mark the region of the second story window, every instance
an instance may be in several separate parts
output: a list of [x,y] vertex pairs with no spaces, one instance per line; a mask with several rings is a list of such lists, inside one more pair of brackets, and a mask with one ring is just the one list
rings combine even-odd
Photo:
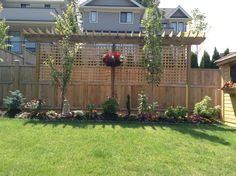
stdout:
[[131,12],[121,12],[120,15],[120,23],[127,24],[132,24],[133,22],[133,13]]
[[174,32],[177,32],[177,23],[176,22],[172,22],[171,24],[171,28],[172,28]]
[[51,5],[50,4],[46,4],[45,3],[44,8],[51,8]]
[[178,32],[185,32],[185,24],[183,22],[179,22],[178,25]]
[[89,15],[89,22],[92,23],[97,23],[98,21],[98,16],[96,11],[91,11]]
[[167,28],[167,23],[162,23],[162,27],[165,28]]
[[30,8],[30,4],[21,4],[21,8]]

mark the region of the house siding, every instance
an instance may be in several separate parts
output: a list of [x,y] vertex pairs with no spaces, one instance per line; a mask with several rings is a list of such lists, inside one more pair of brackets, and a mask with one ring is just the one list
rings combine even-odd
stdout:
[[[223,92],[223,117],[225,122],[232,123],[236,124],[236,96],[230,96],[230,94],[226,93]],[[230,66],[228,65],[226,65],[221,68],[223,80],[223,82],[227,82],[227,81],[231,80],[230,73]]]
[[95,0],[90,3],[85,6],[111,6],[126,7],[137,7],[137,5],[136,5],[129,0],[113,0],[115,1],[109,0]]
[[118,31],[139,31],[140,29],[140,24],[141,14],[139,13],[134,13],[133,18],[133,23],[131,24],[120,24],[119,18],[120,14],[119,12],[98,12],[98,22],[96,23],[90,23],[89,20],[89,12],[84,12],[83,15],[83,28],[86,30],[99,30]]

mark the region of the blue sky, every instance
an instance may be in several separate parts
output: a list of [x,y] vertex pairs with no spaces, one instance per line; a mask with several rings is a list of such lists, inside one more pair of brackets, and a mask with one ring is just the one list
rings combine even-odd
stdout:
[[201,12],[204,12],[207,17],[207,21],[209,25],[209,29],[206,35],[206,39],[204,43],[200,46],[201,50],[201,54],[205,50],[207,50],[211,56],[214,48],[216,46],[219,52],[223,52],[227,48],[229,48],[231,53],[236,51],[236,20],[235,22],[236,14],[235,8],[236,6],[236,0],[226,0],[222,1],[210,0],[161,0],[160,7],[164,7],[168,8],[176,7],[180,5],[189,13],[195,8],[199,8]]

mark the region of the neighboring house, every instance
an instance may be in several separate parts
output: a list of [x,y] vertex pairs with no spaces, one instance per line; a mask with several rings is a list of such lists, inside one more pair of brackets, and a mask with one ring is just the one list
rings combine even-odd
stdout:
[[[145,10],[146,8],[134,0],[80,0],[79,2],[80,6],[80,10],[82,14],[83,29],[89,31],[106,31],[123,32],[121,31],[138,32],[143,29],[141,22],[145,15]],[[163,18],[160,22],[163,24],[163,28],[167,31],[181,32],[185,32],[187,29],[187,23],[192,19],[190,15],[180,6],[176,8],[159,8],[163,14]]]
[[134,0],[88,0],[84,1],[80,1],[80,10],[82,14],[82,18],[83,24],[82,26],[84,30],[93,31],[117,31],[121,32],[126,31],[131,31],[136,32],[140,31],[141,27],[141,21],[143,18],[145,11],[145,7],[138,3]]
[[163,14],[163,18],[161,21],[162,24],[164,29],[167,31],[182,32],[186,32],[187,30],[187,28],[188,22],[192,20],[192,17],[180,6],[179,6],[175,8],[160,8],[160,9]]
[[22,52],[22,44],[29,50],[33,52],[35,51],[35,43],[29,42],[21,35],[23,29],[31,28],[35,29],[38,28],[43,29],[47,29],[51,30],[55,23],[55,19],[50,13],[52,12],[56,14],[61,14],[62,10],[64,9],[67,2],[64,0],[2,0],[3,10],[0,14],[0,19],[5,19],[10,27],[9,34],[12,37],[9,42],[12,46],[9,50],[13,52],[21,54]]

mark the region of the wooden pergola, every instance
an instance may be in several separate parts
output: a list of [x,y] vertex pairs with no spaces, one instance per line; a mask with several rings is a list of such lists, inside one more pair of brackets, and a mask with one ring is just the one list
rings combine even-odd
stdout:
[[[96,75],[100,74],[104,76],[108,72],[99,60],[98,56],[93,53],[97,52],[100,53],[106,49],[111,49],[98,44],[104,44],[117,45],[117,48],[127,53],[127,57],[131,54],[131,62],[123,64],[121,68],[116,71],[120,76],[117,84],[122,84],[129,86],[142,85],[146,85],[146,81],[144,77],[145,71],[143,68],[143,57],[144,57],[142,48],[144,43],[144,39],[145,33],[125,32],[84,31],[83,33],[74,35],[71,38],[71,42],[80,43],[85,43],[84,49],[77,60],[78,61],[76,66],[81,68],[83,71],[74,73],[74,78],[71,79],[75,82],[79,80],[83,83],[86,82],[86,85],[90,83],[94,84],[97,82],[107,84],[108,79],[102,79]],[[205,39],[205,34],[203,33],[181,32],[177,33],[173,32],[164,32],[159,34],[161,38],[163,50],[163,55],[164,75],[162,81],[162,86],[179,86],[185,90],[185,106],[189,106],[189,78],[191,66],[191,45],[200,45]],[[29,41],[36,42],[36,71],[37,79],[36,94],[39,98],[39,93],[40,81],[50,80],[48,75],[49,71],[42,63],[42,61],[50,52],[42,43],[56,43],[64,37],[66,37],[57,33],[53,30],[47,30],[43,31],[39,29],[36,30],[30,29],[23,30],[23,34]],[[52,55],[53,53],[59,60],[55,47],[50,47]],[[90,64],[93,57],[95,64]],[[85,75],[84,73],[91,74],[90,76]],[[128,77],[127,74],[133,75]]]

